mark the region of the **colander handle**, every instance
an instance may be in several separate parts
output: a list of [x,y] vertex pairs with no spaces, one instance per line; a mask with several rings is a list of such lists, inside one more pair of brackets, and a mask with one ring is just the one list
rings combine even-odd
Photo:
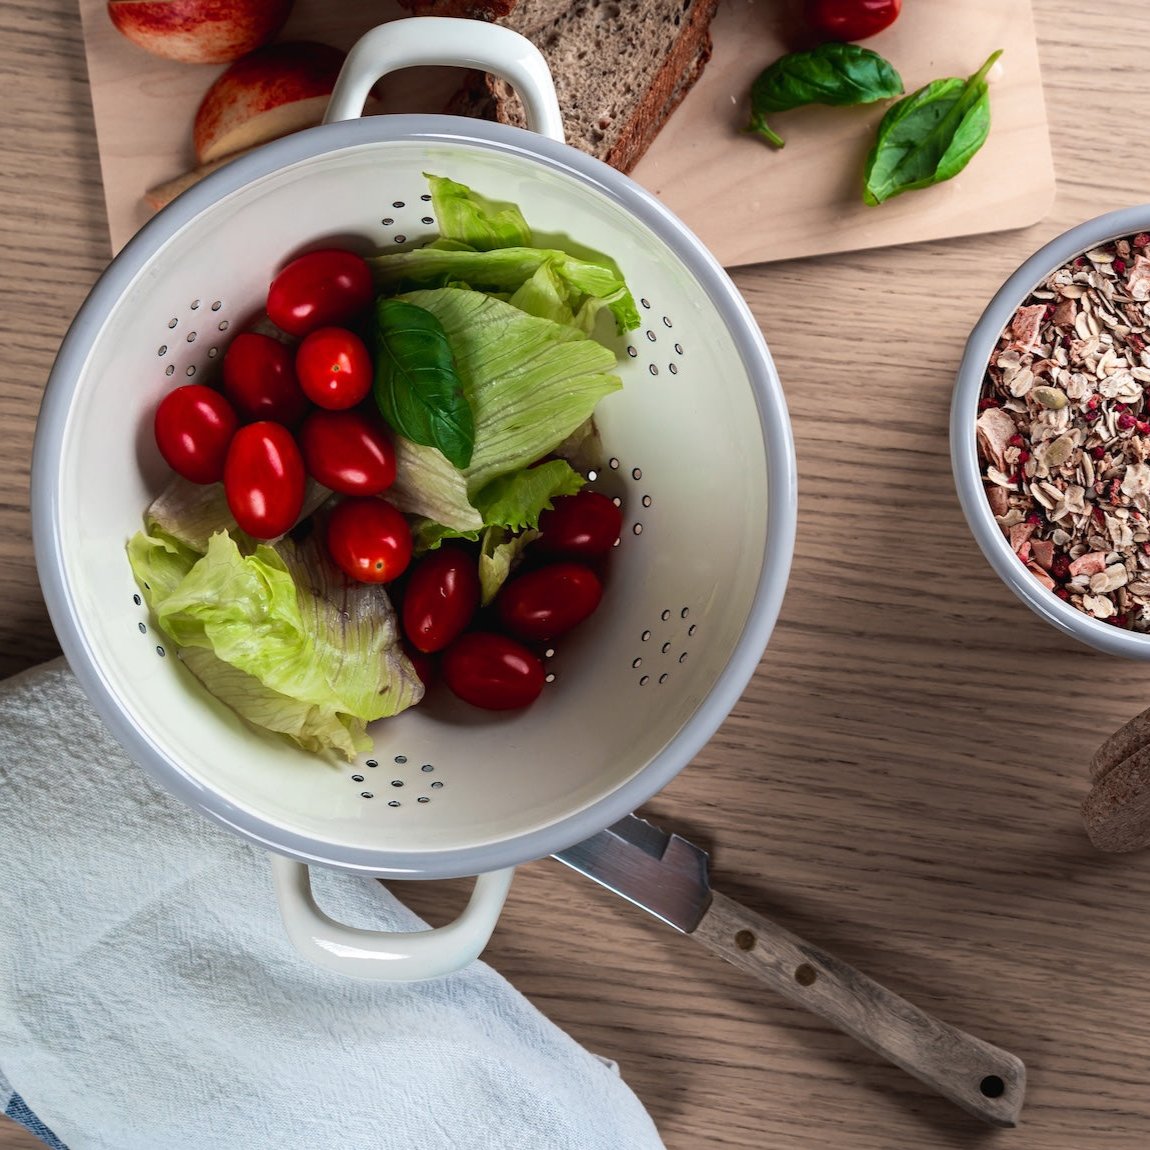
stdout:
[[270,855],[279,908],[291,942],[308,960],[337,973],[382,981],[413,981],[439,977],[457,971],[479,956],[489,940],[506,899],[514,868],[502,869],[477,876],[471,898],[458,918],[443,927],[413,932],[381,932],[351,927],[334,921],[317,906],[312,892],[308,866],[277,854]]
[[527,38],[508,28],[478,20],[438,17],[415,17],[391,21],[369,31],[351,47],[339,76],[324,117],[324,124],[361,117],[370,89],[383,75],[411,66],[459,66],[494,73],[513,87],[523,103],[528,129],[563,143],[564,137],[562,118],[549,67],[541,53]]

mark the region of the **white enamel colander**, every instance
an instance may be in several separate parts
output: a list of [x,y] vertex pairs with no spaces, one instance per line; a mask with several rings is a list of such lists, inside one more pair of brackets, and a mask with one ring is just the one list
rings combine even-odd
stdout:
[[[494,927],[515,865],[565,848],[621,818],[662,788],[711,738],[755,670],[779,610],[793,549],[796,495],[794,452],[781,386],[758,327],[735,287],[697,239],[653,197],[619,173],[563,143],[558,105],[544,60],[529,42],[504,27],[425,17],[392,22],[364,36],[349,55],[324,125],[266,145],[206,178],[149,222],[104,272],[67,333],[47,386],[36,434],[32,480],[34,538],[40,580],[63,651],[95,707],[138,765],[185,802],[271,853],[278,894],[290,936],[310,958],[354,975],[399,979],[430,977],[458,968],[481,951]],[[644,326],[617,340],[623,386],[596,409],[604,454],[595,487],[621,499],[625,525],[599,612],[556,647],[544,696],[525,712],[493,716],[446,700],[373,725],[374,751],[351,764],[325,760],[250,729],[200,688],[155,630],[134,586],[124,547],[168,473],[152,443],[151,419],[159,399],[177,384],[211,379],[229,338],[260,313],[268,284],[280,266],[307,247],[340,244],[367,251],[417,245],[437,235],[423,172],[443,175],[521,207],[539,242],[559,233],[614,257],[639,302]],[[331,922],[311,899],[307,863],[398,879],[479,875],[469,907],[448,927],[412,934],[366,932]],[[523,97],[532,131],[448,116],[359,117],[369,88],[383,75],[408,65],[478,67],[505,77]]]

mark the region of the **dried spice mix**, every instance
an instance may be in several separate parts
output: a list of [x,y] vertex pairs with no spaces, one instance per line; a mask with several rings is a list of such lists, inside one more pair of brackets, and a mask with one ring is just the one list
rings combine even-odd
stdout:
[[1050,274],[1016,311],[1000,338],[986,370],[976,427],[982,474],[990,508],[1015,554],[1041,584],[1088,616],[1138,632],[1150,632],[1150,345],[1150,234],[1137,234],[1092,249]]

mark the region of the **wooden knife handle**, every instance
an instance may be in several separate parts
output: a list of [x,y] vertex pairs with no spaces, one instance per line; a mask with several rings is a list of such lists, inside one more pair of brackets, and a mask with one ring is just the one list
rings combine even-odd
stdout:
[[815,1013],[931,1087],[935,1091],[995,1127],[1015,1127],[1024,1099],[1026,1072],[1023,1062],[1013,1055],[929,1015],[845,963],[716,891],[710,908],[691,936],[722,957],[766,982],[788,1000]]

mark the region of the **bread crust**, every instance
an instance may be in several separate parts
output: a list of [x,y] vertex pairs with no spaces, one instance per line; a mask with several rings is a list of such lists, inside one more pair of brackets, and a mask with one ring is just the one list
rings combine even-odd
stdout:
[[[718,6],[718,0],[695,0],[686,12],[673,45],[611,144],[596,148],[579,138],[570,138],[569,143],[591,153],[624,173],[630,172],[648,149],[670,116],[697,82],[712,54],[713,48],[710,26]],[[521,103],[509,85],[495,77],[479,72],[470,72],[445,109],[451,114],[480,117],[516,126],[524,125]],[[467,7],[466,0],[410,0],[445,6]],[[499,20],[514,28],[516,16],[512,13],[511,18]],[[540,37],[540,50],[547,56],[546,37]],[[594,136],[598,126],[586,125],[588,135]]]

